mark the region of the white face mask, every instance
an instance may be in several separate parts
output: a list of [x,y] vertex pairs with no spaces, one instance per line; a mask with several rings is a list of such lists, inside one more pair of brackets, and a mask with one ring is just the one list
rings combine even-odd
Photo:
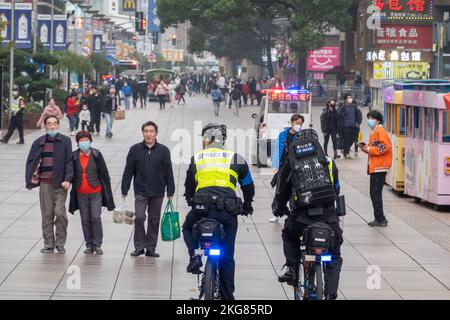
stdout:
[[349,104],[352,104],[353,100],[352,98],[348,98],[347,101]]
[[293,125],[292,127],[294,131],[298,133],[299,132],[301,131],[301,125]]

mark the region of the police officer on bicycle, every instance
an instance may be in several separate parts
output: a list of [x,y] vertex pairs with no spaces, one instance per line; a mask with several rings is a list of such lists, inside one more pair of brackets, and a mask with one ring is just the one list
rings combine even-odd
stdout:
[[[285,282],[290,285],[294,285],[297,281],[301,252],[301,237],[308,226],[318,222],[323,222],[333,230],[333,244],[327,251],[332,257],[332,261],[326,267],[324,271],[325,285],[325,299],[333,300],[337,298],[338,285],[342,262],[340,247],[343,241],[342,231],[339,225],[339,218],[336,212],[335,203],[340,190],[337,166],[332,159],[326,156],[318,140],[317,133],[311,129],[306,129],[299,134],[298,140],[291,145],[288,152],[288,160],[280,171],[278,185],[272,209],[274,215],[278,217],[288,215],[282,233],[284,256],[285,254],[287,271],[278,277],[279,282]],[[291,211],[287,208],[288,200]]]
[[[192,233],[193,226],[204,217],[215,219],[223,225],[225,236],[221,243],[220,275],[220,297],[225,300],[234,300],[234,278],[235,272],[234,249],[238,223],[237,214],[249,215],[253,213],[252,203],[255,191],[253,180],[248,165],[243,157],[234,152],[224,149],[226,137],[226,125],[210,124],[204,127],[202,131],[203,149],[192,157],[187,173],[185,184],[185,197],[188,204],[192,209],[188,214],[182,228],[184,240],[187,246],[190,259],[187,269],[187,273],[199,274],[202,264],[201,257],[194,254],[198,244]],[[239,181],[243,195],[244,202],[236,196],[236,186]]]

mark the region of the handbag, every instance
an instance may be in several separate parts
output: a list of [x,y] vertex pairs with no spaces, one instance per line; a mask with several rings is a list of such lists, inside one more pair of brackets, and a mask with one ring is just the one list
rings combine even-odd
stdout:
[[125,199],[123,199],[123,204],[113,210],[113,222],[119,224],[126,224],[131,225],[135,222],[134,221],[135,212],[130,209],[127,204]]
[[125,118],[125,110],[117,110],[114,114],[114,119],[117,120],[124,120]]
[[161,237],[163,241],[173,241],[180,238],[180,231],[179,212],[174,211],[172,200],[169,200],[166,205],[163,215],[161,223]]

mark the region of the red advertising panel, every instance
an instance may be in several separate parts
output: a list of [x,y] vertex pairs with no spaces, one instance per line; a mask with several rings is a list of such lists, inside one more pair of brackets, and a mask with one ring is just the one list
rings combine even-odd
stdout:
[[307,71],[314,71],[325,72],[330,70],[335,67],[340,65],[340,55],[339,57],[340,52],[339,47],[322,47],[321,49],[312,51],[309,52],[307,62]]
[[433,25],[383,25],[382,27],[375,30],[374,33],[374,40],[376,48],[385,49],[432,49],[433,43]]

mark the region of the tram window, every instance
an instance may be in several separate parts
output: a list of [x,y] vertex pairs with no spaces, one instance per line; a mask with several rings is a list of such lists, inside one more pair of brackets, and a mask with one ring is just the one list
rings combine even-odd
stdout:
[[400,116],[399,123],[399,135],[401,136],[405,136],[406,132],[406,120],[407,122],[406,116],[406,112],[405,107],[401,107],[399,111],[399,118]]
[[420,136],[420,130],[419,132],[420,126],[420,108],[418,107],[414,107],[414,128],[413,137],[415,138],[419,138]]
[[444,112],[443,113],[443,129],[442,142],[445,143],[450,143],[450,111],[446,111]]
[[412,127],[413,129],[412,122],[413,117],[412,114],[412,108],[408,106],[406,110],[406,114],[407,118],[406,123],[407,121],[407,136],[410,137],[412,136]]
[[433,141],[433,134],[434,114],[433,109],[427,108],[425,110],[425,120],[426,124],[425,131],[425,140],[428,141]]
[[439,116],[440,114],[438,109],[435,109],[435,129],[434,138],[434,142],[439,142]]

